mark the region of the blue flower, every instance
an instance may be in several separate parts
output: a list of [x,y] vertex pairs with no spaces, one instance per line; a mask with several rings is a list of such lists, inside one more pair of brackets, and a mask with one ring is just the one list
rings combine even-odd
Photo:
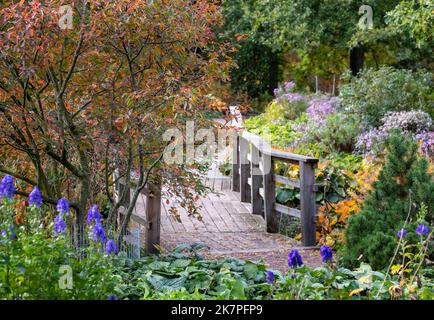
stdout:
[[66,227],[67,227],[66,223],[63,218],[62,214],[61,213],[57,215],[54,220],[55,224],[55,228],[54,232],[58,234],[59,234],[65,231]]
[[7,232],[3,229],[2,228],[0,235],[1,233],[1,236],[5,238],[6,236],[7,238]]
[[416,233],[420,236],[426,236],[429,232],[430,231],[428,226],[424,225],[425,224],[420,223],[416,229]]
[[16,191],[16,187],[15,189],[13,178],[9,175],[7,175],[1,180],[0,185],[0,198],[6,198],[10,200],[13,198]]
[[100,221],[97,221],[93,229],[93,240],[95,241],[99,241],[104,242],[107,240],[104,229]]
[[87,216],[87,225],[89,225],[91,224],[94,219],[96,223],[100,222],[101,218],[101,215],[98,210],[98,206],[96,204],[89,209]]
[[118,252],[117,247],[114,241],[112,240],[108,240],[106,244],[106,246],[105,250],[107,255],[111,255],[112,253],[116,255]]
[[333,254],[332,249],[328,246],[324,245],[320,247],[320,252],[322,259],[322,261],[325,262],[333,259]]
[[397,237],[400,238],[405,238],[407,235],[407,231],[404,229],[402,229],[397,232]]
[[14,240],[12,239],[16,239],[16,235],[14,231],[13,231],[15,227],[14,224],[10,224],[10,225],[8,229],[8,230],[10,233],[9,239]]
[[295,268],[303,265],[302,257],[301,256],[298,251],[299,250],[293,249],[288,255],[288,266],[291,268]]
[[275,276],[273,272],[271,271],[267,271],[266,274],[266,282],[270,284],[274,283],[275,280]]
[[119,300],[119,298],[113,295],[109,295],[107,299],[108,300]]
[[68,201],[64,198],[62,197],[58,202],[56,207],[58,212],[62,214],[69,214],[69,205]]
[[42,203],[42,196],[37,186],[35,186],[33,190],[29,195],[29,203],[31,207],[32,205],[38,208],[40,208],[40,207]]

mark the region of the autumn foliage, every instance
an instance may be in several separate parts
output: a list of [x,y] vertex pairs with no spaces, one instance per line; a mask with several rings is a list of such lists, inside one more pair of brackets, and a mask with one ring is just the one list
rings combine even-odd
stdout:
[[[161,153],[167,143],[160,138],[167,128],[183,126],[186,118],[200,120],[200,111],[207,107],[203,99],[211,82],[225,78],[230,61],[225,54],[225,44],[215,42],[213,28],[221,22],[220,10],[213,1],[159,0],[150,5],[148,1],[115,0],[103,1],[64,1],[60,0],[36,1],[5,1],[0,7],[0,171],[15,176],[23,184],[20,193],[24,196],[31,185],[39,185],[46,203],[52,203],[61,196],[67,197],[75,210],[77,225],[82,224],[87,205],[91,202],[105,202],[110,209],[110,217],[114,217],[119,206],[113,194],[113,173],[116,167],[120,170],[119,175],[137,192],[153,179],[167,185],[167,190],[175,196],[185,193],[184,201],[192,201],[191,190],[199,189],[197,177],[186,167],[166,167],[163,172],[160,165]],[[59,10],[62,5],[73,5],[73,29],[60,29],[58,22],[62,15]],[[129,172],[135,172],[137,179],[135,186],[130,180]]]

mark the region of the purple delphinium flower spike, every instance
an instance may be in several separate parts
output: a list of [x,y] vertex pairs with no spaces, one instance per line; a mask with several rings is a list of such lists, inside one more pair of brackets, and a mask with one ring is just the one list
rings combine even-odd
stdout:
[[407,235],[407,231],[404,229],[402,229],[397,232],[397,237],[400,238],[405,238]]
[[332,249],[328,246],[324,245],[320,247],[320,252],[322,259],[322,261],[325,262],[333,259],[333,254]]
[[267,271],[266,274],[266,282],[270,284],[274,283],[275,281],[275,276],[273,272],[271,271]]
[[54,221],[55,223],[55,227],[54,231],[56,234],[60,234],[64,232],[65,231],[67,227],[66,223],[63,218],[62,213],[60,213],[55,217]]
[[93,229],[93,240],[96,241],[100,241],[104,243],[107,240],[106,237],[104,229],[100,221],[97,221]]
[[94,219],[97,224],[98,221],[99,223],[101,219],[101,215],[99,211],[98,212],[98,207],[97,205],[93,205],[89,210],[87,216],[87,222],[86,220],[87,225],[89,225],[91,224]]
[[40,208],[40,207],[42,203],[42,196],[38,187],[36,185],[33,190],[29,195],[29,204],[30,206],[34,206],[38,208]]
[[117,247],[114,241],[112,240],[108,240],[106,244],[106,246],[105,250],[107,255],[111,255],[112,253],[116,255],[118,252]]
[[56,207],[58,212],[62,214],[64,214],[68,215],[69,213],[69,205],[68,201],[64,198],[61,198],[58,202]]
[[422,223],[420,223],[416,229],[416,233],[420,236],[426,236],[429,232],[429,227],[427,226]]
[[1,180],[0,185],[0,198],[6,198],[10,200],[13,198],[16,191],[16,189],[14,185],[14,181],[12,176],[8,175],[7,175]]
[[288,255],[288,266],[291,268],[296,268],[303,265],[302,257],[301,256],[298,251],[299,250],[293,249]]

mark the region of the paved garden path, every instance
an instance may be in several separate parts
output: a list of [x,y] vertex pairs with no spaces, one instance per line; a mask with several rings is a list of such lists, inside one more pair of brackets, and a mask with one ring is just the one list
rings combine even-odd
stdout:
[[[201,207],[199,211],[202,217],[202,221],[188,215],[185,209],[178,207],[182,222],[177,221],[169,212],[170,205],[166,205],[165,198],[163,202],[161,220],[161,247],[169,251],[179,244],[201,242],[206,244],[211,248],[202,253],[209,257],[235,257],[257,261],[261,260],[271,268],[283,271],[287,271],[287,255],[291,249],[300,247],[300,243],[283,235],[265,233],[265,220],[260,216],[250,214],[249,204],[240,202],[239,194],[230,190],[230,178],[222,176],[218,169],[214,168],[208,175],[205,182],[214,192],[200,199],[199,203]],[[317,266],[321,263],[317,250],[300,250],[306,265]]]

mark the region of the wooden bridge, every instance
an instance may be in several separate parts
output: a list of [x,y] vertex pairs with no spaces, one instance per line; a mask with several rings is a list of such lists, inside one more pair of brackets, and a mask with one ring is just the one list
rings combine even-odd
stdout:
[[[183,243],[203,242],[210,248],[207,254],[211,256],[234,256],[251,259],[266,258],[277,269],[282,269],[286,264],[286,255],[291,248],[312,249],[315,245],[315,219],[316,213],[315,194],[317,190],[314,175],[318,161],[317,159],[275,150],[257,136],[245,132],[234,139],[232,177],[225,177],[219,171],[216,164],[205,179],[205,184],[214,191],[198,201],[202,221],[190,216],[184,208],[177,207],[181,220],[177,220],[168,212],[173,203],[167,205],[160,189],[153,187],[151,191],[145,191],[138,200],[132,219],[144,227],[143,244],[149,253],[156,252],[156,248],[169,250]],[[278,204],[275,200],[275,184],[292,186],[300,189],[300,208],[292,208]],[[279,234],[279,224],[283,214],[301,219],[302,243]],[[274,173],[274,164],[280,161],[300,167],[300,180],[292,180]],[[305,258],[308,264],[314,265],[318,264],[317,256],[310,253],[312,257]]]

